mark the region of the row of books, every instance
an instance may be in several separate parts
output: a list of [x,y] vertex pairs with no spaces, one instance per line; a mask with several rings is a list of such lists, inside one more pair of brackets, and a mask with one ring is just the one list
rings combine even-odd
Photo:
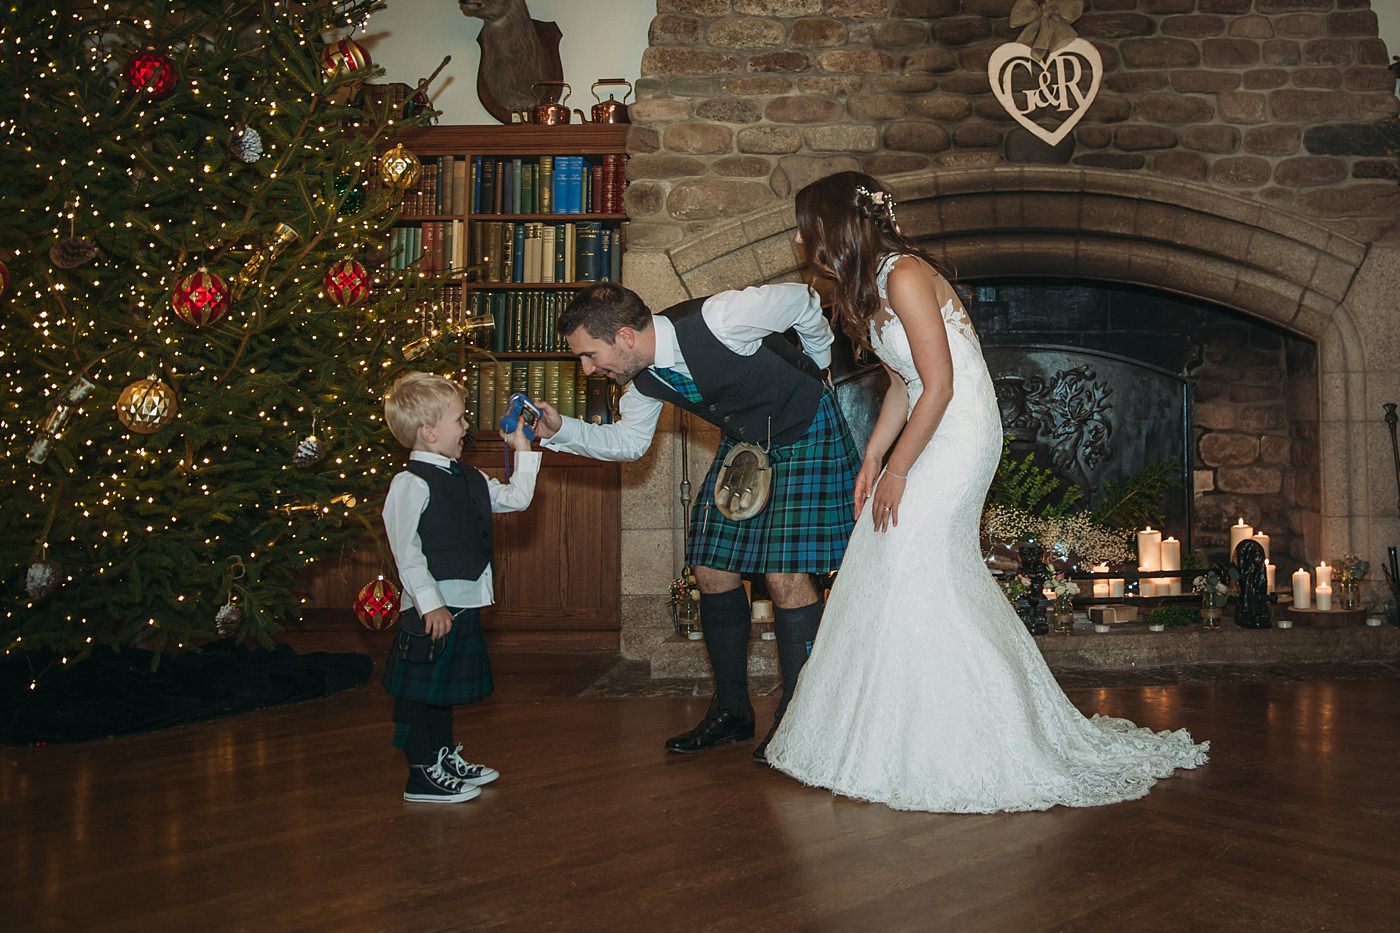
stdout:
[[476,280],[491,283],[536,283],[618,281],[621,277],[623,234],[619,226],[606,226],[600,221],[584,221],[563,223],[483,221],[469,224],[473,263],[478,269]]
[[474,290],[467,295],[468,313],[473,316],[490,315],[495,322],[495,326],[478,345],[499,353],[524,352],[570,352],[568,345],[557,333],[556,323],[560,314],[579,292],[573,289],[540,291],[504,290]]
[[577,155],[500,158],[474,155],[470,172],[470,208],[472,214],[527,214],[622,213],[626,179],[624,154],[610,154],[599,157],[596,163]]
[[562,414],[595,423],[611,423],[613,419],[611,384],[601,376],[585,376],[577,362],[572,360],[532,360],[503,362],[473,361],[468,364],[465,379],[473,430],[495,431],[507,409],[509,396],[515,392],[523,392],[533,399],[547,401]]
[[460,215],[465,213],[469,184],[468,163],[465,158],[442,156],[423,159],[419,178],[413,187],[404,194],[402,213],[414,215],[452,214]]
[[394,227],[390,235],[388,267],[392,270],[406,269],[417,263],[420,271],[430,274],[441,273],[466,267],[467,241],[464,221],[428,221],[420,223]]

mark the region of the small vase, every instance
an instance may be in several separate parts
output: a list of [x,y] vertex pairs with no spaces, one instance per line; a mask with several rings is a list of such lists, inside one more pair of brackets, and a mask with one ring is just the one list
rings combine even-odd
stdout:
[[1052,607],[1052,621],[1051,630],[1054,634],[1069,635],[1073,634],[1073,607],[1067,602],[1056,601]]
[[1355,610],[1361,608],[1359,585],[1358,581],[1353,580],[1339,583],[1338,590],[1338,605],[1341,610]]
[[1202,595],[1202,603],[1201,610],[1203,631],[1219,631],[1224,608],[1228,598],[1227,594],[1209,592]]
[[691,598],[672,603],[676,632],[681,637],[690,640],[698,640],[703,637],[699,616],[699,602]]
[[1165,624],[1149,624],[1148,627],[1149,631],[1154,632],[1164,632]]

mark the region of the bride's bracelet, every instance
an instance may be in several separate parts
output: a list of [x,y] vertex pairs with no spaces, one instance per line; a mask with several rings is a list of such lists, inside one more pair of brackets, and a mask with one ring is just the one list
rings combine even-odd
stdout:
[[902,474],[898,473],[887,467],[886,466],[885,473],[901,479],[907,479],[908,474]]

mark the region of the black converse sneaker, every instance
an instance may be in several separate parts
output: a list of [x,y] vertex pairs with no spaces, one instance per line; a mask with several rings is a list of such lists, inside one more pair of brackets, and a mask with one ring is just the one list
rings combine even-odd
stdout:
[[495,781],[499,776],[499,771],[482,764],[476,764],[466,761],[460,754],[462,747],[459,743],[447,756],[443,763],[448,772],[468,784],[480,787]]
[[430,765],[411,765],[404,793],[404,800],[411,802],[448,803],[464,802],[479,796],[481,792],[479,788],[464,781],[451,773],[445,765],[449,749],[444,748],[439,751],[437,761]]

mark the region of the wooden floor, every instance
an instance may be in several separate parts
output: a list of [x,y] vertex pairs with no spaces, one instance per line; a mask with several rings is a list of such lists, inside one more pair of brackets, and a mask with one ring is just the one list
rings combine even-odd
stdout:
[[1204,684],[1070,691],[1082,710],[1124,716],[1157,728],[1184,726],[1213,743],[1211,763],[1163,782],[1144,800],[1103,808],[992,816],[901,813],[806,788],[749,761],[749,744],[690,757],[666,756],[661,741],[701,716],[704,701],[691,698],[571,699],[600,671],[599,659],[501,659],[497,694],[458,718],[467,753],[504,773],[477,801],[449,807],[404,804],[401,759],[389,746],[388,701],[378,686],[164,732],[68,746],[0,750],[0,928],[7,930],[745,930],[1093,931],[1276,930],[1380,931],[1400,929],[1400,680]]

